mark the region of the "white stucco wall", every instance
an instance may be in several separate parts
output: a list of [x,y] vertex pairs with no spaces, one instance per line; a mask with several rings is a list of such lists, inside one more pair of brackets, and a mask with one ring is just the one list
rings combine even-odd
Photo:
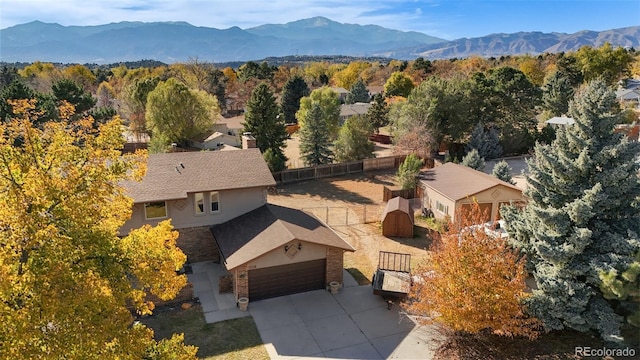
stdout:
[[[200,215],[196,214],[193,193],[189,193],[187,199],[167,200],[167,217],[172,219],[173,226],[177,229],[212,225],[225,222],[259,207],[266,204],[266,189],[261,187],[254,188],[219,191],[219,212],[206,212]],[[133,211],[131,219],[125,223],[120,232],[124,235],[133,229],[138,228],[145,224],[155,225],[164,219],[145,220],[144,203],[136,203],[133,207]]]

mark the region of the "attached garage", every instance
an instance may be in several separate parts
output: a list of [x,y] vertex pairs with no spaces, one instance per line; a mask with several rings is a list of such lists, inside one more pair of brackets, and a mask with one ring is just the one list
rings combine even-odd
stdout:
[[299,210],[268,204],[223,224],[215,225],[211,229],[220,252],[221,258],[227,270],[231,272],[234,282],[233,287],[236,298],[247,297],[252,301],[326,288],[331,281],[342,283],[343,263],[343,252],[356,250],[331,229],[314,216]]
[[258,300],[325,288],[326,259],[321,259],[285,265],[275,266],[252,270],[249,270],[248,275],[249,298],[254,301]]
[[409,200],[401,197],[396,197],[390,200],[389,200],[382,214],[382,232],[384,236],[413,237],[414,215]]

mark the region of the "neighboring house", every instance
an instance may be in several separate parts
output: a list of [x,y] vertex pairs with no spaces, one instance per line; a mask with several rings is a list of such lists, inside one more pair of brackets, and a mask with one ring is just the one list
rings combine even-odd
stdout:
[[454,222],[460,211],[468,211],[474,200],[478,202],[482,211],[486,213],[484,222],[492,221],[500,218],[499,209],[502,205],[523,202],[522,190],[515,186],[482,172],[454,163],[447,163],[422,173],[418,186],[418,194],[422,200],[423,208],[431,210],[437,219],[445,219],[449,216]]
[[207,260],[219,260],[218,250],[210,231],[210,226],[230,220],[266,204],[267,188],[276,184],[258,148],[233,151],[211,151],[170,153],[149,155],[146,174],[141,182],[128,182],[124,184],[128,194],[134,201],[132,216],[120,230],[123,235],[145,224],[156,225],[159,221],[171,218],[174,227],[179,231],[178,245],[187,256],[189,262],[197,262]]
[[213,132],[218,132],[223,133],[228,135],[237,136],[241,134],[243,129],[244,115],[245,114],[241,114],[241,115],[228,118],[225,118],[221,116],[218,119],[213,128]]
[[187,256],[188,262],[212,261],[221,262],[232,275],[235,298],[245,297],[256,300],[304,291],[326,288],[331,281],[343,282],[343,251],[354,251],[353,247],[314,216],[299,210],[267,204],[267,188],[276,184],[259,150],[251,147],[255,145],[255,138],[244,134],[243,141],[248,149],[232,151],[211,151],[153,154],[148,157],[147,170],[142,182],[124,182],[127,194],[134,200],[132,216],[119,231],[123,235],[146,224],[154,225],[165,219],[171,219],[173,226],[179,233],[177,244]]
[[372,105],[369,103],[356,103],[352,104],[342,104],[340,108],[340,122],[343,123],[350,117],[357,115],[363,115],[367,114],[368,110]]
[[343,282],[343,251],[356,251],[352,246],[314,216],[303,211],[271,204],[266,204],[248,213],[221,224],[212,226],[212,231],[226,267],[232,274],[234,282],[234,293],[236,298],[247,297],[251,301],[306,291],[326,288],[331,281]]
[[616,99],[622,103],[624,104],[627,103],[635,103],[636,106],[640,103],[640,88],[635,88],[637,89],[624,89],[616,91]]
[[193,139],[189,141],[189,145],[195,148],[205,150],[218,150],[226,146],[239,147],[241,144],[239,135],[229,135],[226,133],[215,131],[215,132],[206,134],[197,138]]
[[640,79],[636,79],[630,78],[631,79],[626,79],[621,81],[620,83],[620,87],[624,89],[640,89]]
[[379,86],[371,85],[366,87],[369,93],[371,99],[376,95],[384,92],[384,86]]
[[331,91],[332,90],[338,94],[340,101],[341,104],[344,104],[346,99],[346,97],[350,92],[350,91],[344,88],[340,87],[331,87]]

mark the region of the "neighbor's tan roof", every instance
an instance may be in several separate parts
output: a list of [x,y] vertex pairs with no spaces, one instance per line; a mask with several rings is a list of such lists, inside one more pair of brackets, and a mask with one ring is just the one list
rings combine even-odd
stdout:
[[230,129],[242,129],[243,127],[242,123],[244,123],[245,119],[245,118],[244,114],[241,115],[228,118],[221,117],[218,119],[218,123],[222,124],[222,123],[226,124],[227,128]]
[[314,216],[303,211],[271,204],[267,204],[250,212],[218,225],[212,226],[212,232],[225,261],[226,267],[230,270],[240,265],[244,264],[292,241],[297,240],[338,248],[349,251],[355,251],[354,247]]
[[184,152],[157,154],[151,154],[148,158],[146,175],[141,182],[124,182],[127,193],[136,203],[187,198],[187,193],[268,186],[274,186],[276,183],[258,148],[235,151],[216,151]]
[[388,201],[381,216],[381,221],[384,221],[385,217],[390,213],[398,210],[409,215],[412,223],[414,223],[414,213],[409,200],[398,196],[393,198]]
[[420,183],[431,188],[446,197],[454,201],[457,201],[476,194],[496,186],[505,186],[521,193],[523,191],[516,186],[500,180],[493,176],[470,168],[465,166],[452,163],[446,163],[422,173]]

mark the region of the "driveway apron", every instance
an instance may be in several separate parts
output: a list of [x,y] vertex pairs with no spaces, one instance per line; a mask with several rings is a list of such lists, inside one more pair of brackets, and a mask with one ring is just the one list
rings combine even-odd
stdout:
[[350,275],[345,270],[345,286],[336,296],[327,291],[319,290],[258,301],[249,304],[249,311],[254,320],[271,359],[305,358],[376,359],[430,359],[440,340],[438,334],[429,327],[419,326],[396,306],[388,311],[386,302],[380,297],[373,295],[371,286],[358,286]]

